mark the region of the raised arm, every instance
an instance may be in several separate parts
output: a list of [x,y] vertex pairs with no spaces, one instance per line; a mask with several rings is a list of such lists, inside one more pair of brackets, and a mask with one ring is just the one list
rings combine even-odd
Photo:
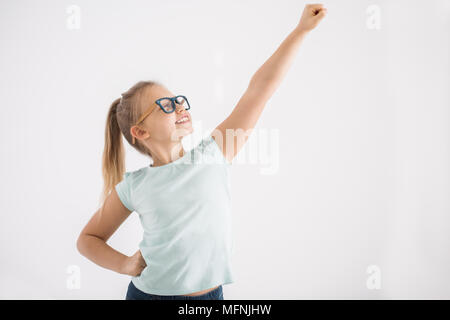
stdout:
[[280,45],[272,55],[256,72],[252,77],[246,90],[229,116],[221,123],[216,128],[212,134],[228,161],[231,162],[246,142],[262,112],[266,104],[280,84],[291,65],[304,38],[311,30],[315,28],[325,15],[328,10],[321,4],[310,4],[305,6],[301,19],[296,27]]

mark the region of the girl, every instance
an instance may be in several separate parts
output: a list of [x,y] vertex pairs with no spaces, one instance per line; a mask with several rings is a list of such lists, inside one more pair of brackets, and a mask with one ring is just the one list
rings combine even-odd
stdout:
[[[77,246],[80,253],[98,265],[132,277],[128,287],[126,299],[223,299],[222,285],[234,282],[230,260],[232,251],[229,171],[232,160],[249,137],[240,133],[253,129],[267,102],[279,85],[292,62],[303,39],[323,18],[327,11],[321,3],[305,6],[300,22],[274,53],[257,71],[250,80],[248,88],[230,115],[188,153],[183,149],[181,139],[193,132],[188,99],[182,95],[175,95],[158,82],[139,82],[111,104],[107,118],[105,136],[106,140],[103,157],[103,169],[104,187],[101,208],[95,213],[79,235]],[[110,247],[106,242],[117,229],[134,210],[138,213],[144,232],[138,251],[133,256],[127,256]],[[121,134],[136,150],[152,159],[152,164],[132,172],[125,172],[124,153]]]

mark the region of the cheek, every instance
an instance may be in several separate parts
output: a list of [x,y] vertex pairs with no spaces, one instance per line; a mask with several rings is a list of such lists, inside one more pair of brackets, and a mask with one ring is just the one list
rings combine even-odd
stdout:
[[161,115],[161,117],[159,117],[154,121],[153,126],[156,130],[155,134],[160,137],[164,137],[170,136],[174,129],[176,129],[175,120],[172,120],[173,117],[169,115]]

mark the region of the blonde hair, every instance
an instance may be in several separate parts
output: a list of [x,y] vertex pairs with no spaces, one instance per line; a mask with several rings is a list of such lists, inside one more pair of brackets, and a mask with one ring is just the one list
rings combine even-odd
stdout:
[[135,144],[132,144],[132,137],[130,129],[138,119],[145,107],[143,97],[145,93],[145,89],[155,85],[164,86],[160,83],[155,81],[140,81],[123,94],[121,98],[114,100],[110,107],[107,115],[105,131],[105,143],[102,160],[102,172],[104,184],[100,201],[102,204],[106,198],[115,186],[121,181],[126,170],[125,165],[125,151],[121,135],[122,134],[131,146],[135,148],[140,154],[151,156],[150,150],[137,139]]

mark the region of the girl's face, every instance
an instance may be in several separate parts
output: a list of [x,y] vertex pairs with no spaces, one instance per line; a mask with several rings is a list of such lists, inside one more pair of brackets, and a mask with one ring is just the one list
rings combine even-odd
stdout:
[[[165,113],[155,102],[157,99],[165,97],[174,97],[174,94],[163,87],[156,85],[146,89],[142,97],[145,106],[140,114],[142,114],[151,108],[153,108],[151,113],[138,125],[145,130],[136,130],[136,134],[141,134],[141,138],[146,139],[150,137],[150,141],[158,141],[162,142],[173,141],[179,141],[183,137],[188,135],[193,132],[192,121],[189,111],[185,110],[184,106],[175,103],[176,108],[174,112],[169,113]],[[188,121],[180,123],[176,123],[176,121],[184,117],[188,117]]]

